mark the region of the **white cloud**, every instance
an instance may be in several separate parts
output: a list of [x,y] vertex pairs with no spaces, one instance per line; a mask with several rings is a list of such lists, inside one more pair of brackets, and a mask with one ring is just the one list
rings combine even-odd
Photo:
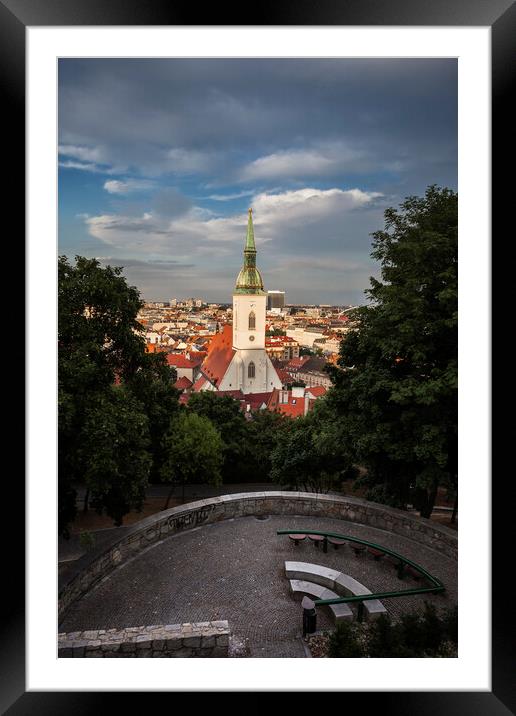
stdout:
[[212,200],[226,202],[224,201],[229,201],[251,195],[255,192],[252,190],[247,190],[235,194],[231,194],[225,195],[215,194],[208,196],[208,199]]
[[104,189],[111,194],[119,194],[123,195],[138,191],[147,190],[154,188],[156,183],[151,180],[126,179],[124,180],[109,180],[104,183]]
[[66,144],[61,144],[58,148],[59,154],[76,159],[87,162],[104,163],[105,157],[101,147],[91,147]]
[[105,170],[100,167],[94,163],[89,163],[81,162],[70,160],[69,160],[59,162],[59,167],[64,168],[73,169],[77,169],[97,173],[105,173]]
[[325,190],[310,188],[306,188],[274,194],[265,192],[253,197],[253,207],[256,213],[256,221],[266,224],[303,219],[304,220],[316,221],[323,216],[351,210],[369,204],[372,200],[383,195],[377,192],[367,192],[359,189],[343,190],[336,188]]
[[350,171],[369,171],[372,165],[371,158],[365,151],[352,147],[342,142],[329,142],[320,144],[313,148],[300,150],[296,149],[285,149],[256,159],[243,167],[240,178],[243,181],[271,179],[287,179],[294,180],[309,177],[331,176],[339,172]]
[[66,158],[59,161],[59,166],[63,168],[69,168],[98,173],[111,174],[118,174],[127,171],[127,166],[119,164],[114,164],[109,157],[109,153],[105,148],[98,146],[85,146],[73,144],[60,144],[58,148],[59,155]]
[[[172,218],[153,212],[146,212],[139,216],[127,216],[116,214],[107,214],[85,218],[90,234],[102,241],[122,250],[144,255],[150,251],[159,252],[177,251],[182,255],[206,252],[207,257],[215,245],[219,253],[232,252],[231,244],[243,241],[246,229],[246,216],[241,214],[225,217],[216,217],[213,213],[199,207],[193,207],[180,216]],[[374,200],[383,195],[376,192],[368,192],[358,189],[344,190],[336,188],[325,190],[305,188],[298,190],[273,194],[263,193],[256,195],[251,202],[254,210],[255,231],[258,243],[273,242],[274,248],[291,243],[301,237],[312,236],[323,246],[328,238],[340,233],[347,217],[355,210],[374,205]]]

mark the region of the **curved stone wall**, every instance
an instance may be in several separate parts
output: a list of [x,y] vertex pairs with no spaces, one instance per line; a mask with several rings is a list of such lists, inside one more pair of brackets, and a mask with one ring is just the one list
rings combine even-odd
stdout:
[[429,520],[413,516],[403,511],[356,498],[298,492],[279,491],[231,494],[190,503],[157,513],[136,524],[120,538],[114,537],[111,545],[90,553],[79,559],[72,570],[68,571],[59,584],[59,622],[63,619],[65,612],[72,603],[86,593],[101,579],[123,562],[154,543],[176,533],[202,525],[241,516],[274,514],[318,516],[331,517],[382,529],[411,539],[455,559],[457,558],[457,533],[449,528],[437,524]]

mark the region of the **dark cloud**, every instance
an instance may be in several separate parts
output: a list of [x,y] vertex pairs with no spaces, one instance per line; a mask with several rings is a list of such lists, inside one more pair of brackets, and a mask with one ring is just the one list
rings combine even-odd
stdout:
[[165,188],[154,196],[152,203],[152,207],[155,213],[168,218],[175,218],[184,214],[193,206],[193,201],[174,188]]
[[160,269],[181,267],[182,268],[190,268],[194,266],[194,264],[183,264],[174,260],[151,259],[146,261],[131,258],[111,257],[99,257],[99,260],[105,265],[114,265],[134,268],[136,267],[153,269],[156,268]]
[[210,300],[229,300],[239,267],[249,204],[253,203],[259,264],[267,287],[286,290],[289,301],[358,303],[378,267],[370,258],[371,232],[382,228],[384,208],[398,205],[407,195],[421,195],[429,184],[457,187],[457,60],[453,59],[65,59],[59,61],[59,142],[61,149],[60,204],[60,241],[67,247],[85,247],[94,255],[107,251],[149,299],[198,294]]
[[[452,59],[245,60],[193,60],[171,59],[141,60],[61,60],[59,67],[60,144],[81,147],[81,157],[93,155],[97,160],[129,167],[148,175],[166,172],[211,171],[216,166],[219,179],[232,176],[237,165],[281,149],[315,147],[321,142],[347,141],[355,151],[364,153],[364,171],[383,169],[390,163],[395,171],[396,162],[441,164],[451,170],[455,162],[457,108],[456,103],[457,61]],[[357,162],[348,174],[362,171]],[[181,150],[182,154],[169,156],[170,150]]]

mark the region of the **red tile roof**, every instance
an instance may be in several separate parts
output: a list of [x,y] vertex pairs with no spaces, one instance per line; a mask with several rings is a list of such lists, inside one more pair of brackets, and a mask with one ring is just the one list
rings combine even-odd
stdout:
[[275,366],[275,369],[278,376],[282,384],[283,385],[287,384],[290,381],[292,381],[292,377],[288,374],[286,370],[279,368]]
[[205,377],[202,374],[196,381],[193,386],[193,390],[198,393],[205,384],[207,382]]
[[[277,410],[281,413],[290,417],[300,417],[304,415],[304,398],[296,398],[294,399],[290,398],[290,403],[279,404]],[[294,400],[295,402],[291,402]]]
[[200,363],[197,361],[193,361],[189,359],[183,354],[167,354],[167,359],[168,365],[173,367],[180,368],[194,368]]
[[287,371],[292,369],[296,370],[302,367],[310,358],[310,356],[299,356],[301,357],[291,359],[286,366]]
[[246,405],[249,404],[252,411],[260,408],[262,404],[267,405],[272,394],[272,392],[264,392],[266,393],[261,393],[245,394],[244,397]]
[[314,398],[318,398],[325,394],[328,390],[323,386],[314,386],[306,389],[306,393],[310,393],[312,394]]
[[206,378],[216,386],[220,384],[236,351],[232,347],[232,325],[225,325],[222,332],[215,335],[210,343],[207,356],[202,366],[202,371]]
[[[309,396],[308,410],[311,410],[317,398],[325,393],[326,389],[321,386],[317,386],[313,388],[306,388],[304,392],[304,396],[298,397],[293,397],[291,390],[287,391],[283,391],[276,389],[270,395],[267,405],[268,410],[286,415],[293,418],[305,415],[305,397]],[[284,403],[280,402],[280,394],[287,392],[287,398],[288,402]],[[310,395],[315,396],[310,399]]]
[[193,383],[185,376],[179,378],[173,386],[180,390],[184,390],[192,387]]

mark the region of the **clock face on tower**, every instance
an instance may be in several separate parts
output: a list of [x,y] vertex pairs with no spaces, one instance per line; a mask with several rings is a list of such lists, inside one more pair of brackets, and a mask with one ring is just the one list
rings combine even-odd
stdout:
[[255,338],[254,335],[250,335],[249,338],[250,341],[254,341]]

